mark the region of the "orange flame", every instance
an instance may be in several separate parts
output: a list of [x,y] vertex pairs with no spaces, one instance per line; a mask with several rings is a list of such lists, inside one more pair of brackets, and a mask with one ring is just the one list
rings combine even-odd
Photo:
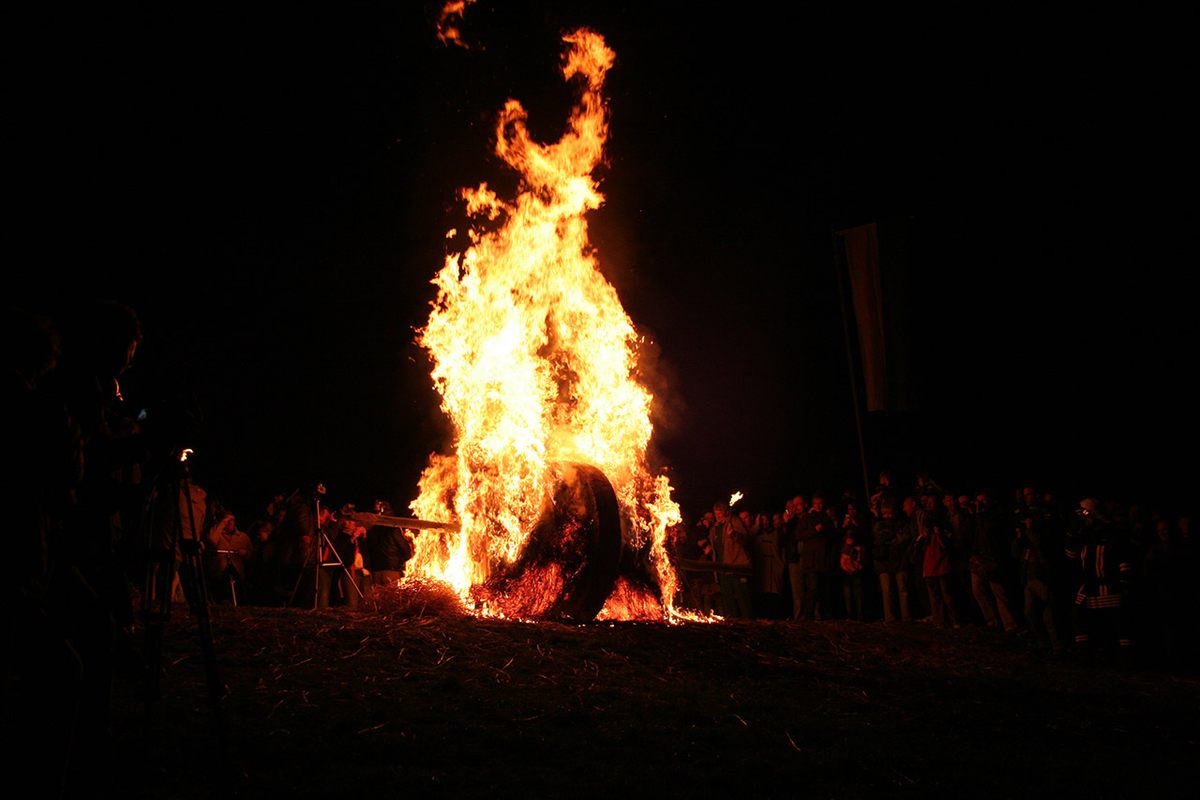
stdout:
[[589,243],[585,215],[604,202],[592,173],[601,160],[607,135],[607,108],[600,89],[615,57],[599,34],[581,29],[565,36],[564,79],[579,81],[581,94],[562,139],[549,145],[532,141],[526,126],[527,113],[518,100],[508,100],[497,120],[495,153],[521,177],[514,200],[504,200],[484,183],[461,191],[472,222],[466,252],[450,254],[434,280],[439,292],[417,341],[432,355],[432,379],[455,430],[454,454],[432,455],[419,483],[419,496],[409,507],[420,518],[459,523],[456,531],[425,531],[417,540],[407,574],[446,581],[467,600],[471,589],[517,558],[553,492],[551,464],[577,461],[598,467],[612,484],[620,510],[622,542],[648,555],[664,602],[659,613],[671,617],[676,578],[665,553],[666,528],[681,518],[666,475],[652,475],[647,463],[652,395],[636,380],[639,336],[613,288],[600,273],[594,248]]
[[451,0],[442,7],[437,24],[437,36],[445,45],[454,44],[467,49],[467,46],[461,36],[461,32],[458,25],[462,18],[468,5],[474,4],[475,0]]

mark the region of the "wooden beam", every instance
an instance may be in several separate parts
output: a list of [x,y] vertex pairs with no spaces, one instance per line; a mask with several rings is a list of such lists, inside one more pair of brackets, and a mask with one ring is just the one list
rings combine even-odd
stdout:
[[415,518],[402,517],[365,512],[351,512],[339,515],[357,522],[369,528],[377,525],[405,529],[436,529],[454,531],[460,530],[456,523],[432,521]]

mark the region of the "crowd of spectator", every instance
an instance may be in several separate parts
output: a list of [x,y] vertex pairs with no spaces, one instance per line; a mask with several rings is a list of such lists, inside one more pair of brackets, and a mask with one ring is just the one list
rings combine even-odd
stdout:
[[732,618],[805,621],[848,620],[886,625],[920,623],[948,629],[978,626],[1023,642],[1045,657],[1112,658],[1121,664],[1148,663],[1164,666],[1195,665],[1200,642],[1200,611],[1193,585],[1198,559],[1188,509],[1166,512],[1101,496],[1063,502],[1055,489],[1025,482],[999,494],[989,488],[946,487],[921,469],[911,486],[898,486],[887,469],[865,502],[848,489],[834,498],[819,490],[795,495],[779,509],[737,509],[725,500],[673,529],[669,548],[681,577],[676,605],[696,612]]
[[[220,497],[212,496],[193,483],[191,490],[203,496],[196,512],[183,523],[185,527],[194,523],[206,605],[244,605],[316,608],[343,606],[353,609],[375,587],[394,583],[402,577],[405,565],[411,555],[414,531],[396,526],[390,501],[376,499],[366,511],[360,512],[354,503],[339,502],[327,496],[324,485],[274,495],[244,533],[234,513]],[[177,561],[172,602],[195,602],[194,588],[187,585],[187,570]]]
[[[133,308],[96,300],[57,321],[13,307],[5,318],[10,366],[6,388],[16,424],[8,427],[5,452],[12,461],[7,506],[15,516],[15,580],[7,583],[12,657],[6,661],[6,705],[19,763],[49,753],[58,761],[59,795],[102,791],[114,760],[109,733],[112,681],[121,669],[154,670],[154,666],[126,659],[140,608],[143,621],[160,623],[174,599],[205,609],[209,603],[354,607],[377,586],[400,579],[413,549],[409,532],[387,523],[391,506],[379,499],[366,514],[328,497],[320,484],[277,495],[243,528],[238,515],[196,477],[194,453],[174,447],[189,423],[186,412],[153,424],[124,401],[121,385],[142,343],[141,323]],[[1022,484],[1011,495],[944,487],[922,473],[911,487],[899,487],[885,471],[869,498],[798,493],[778,509],[736,508],[726,501],[672,530],[669,546],[682,580],[675,606],[727,618],[903,624],[924,621],[946,629],[975,624],[1026,640],[1048,656],[1083,656],[1109,652],[1171,666],[1197,662],[1196,548],[1187,507],[1169,514],[1099,496],[1063,503],[1052,488]]]

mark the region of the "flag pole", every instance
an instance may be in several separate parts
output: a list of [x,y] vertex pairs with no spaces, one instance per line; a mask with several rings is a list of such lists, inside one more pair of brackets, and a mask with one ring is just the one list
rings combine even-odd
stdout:
[[844,273],[848,268],[844,240],[840,231],[832,231],[835,270],[837,277],[838,293],[848,365],[848,374],[851,388],[864,492],[864,503],[871,493],[869,480],[859,392],[848,314]]

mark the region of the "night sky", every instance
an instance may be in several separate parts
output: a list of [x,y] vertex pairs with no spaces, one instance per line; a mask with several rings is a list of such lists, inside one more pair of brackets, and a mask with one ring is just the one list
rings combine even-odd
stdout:
[[860,415],[870,482],[884,466],[904,477],[921,465],[961,492],[1033,479],[1074,499],[1090,493],[1174,505],[1194,495],[1196,317],[1182,196],[1190,196],[1177,79],[1184,55],[1171,38],[1180,21],[997,8],[988,18],[947,11],[856,9],[828,2],[717,8],[685,3],[479,2],[461,25],[469,51],[436,39],[437,4],[371,3],[255,11],[232,5],[89,11],[70,19],[34,11],[12,22],[7,122],[8,251],[15,303],[59,315],[82,297],[117,298],[138,310],[147,336],[124,393],[153,420],[187,415],[202,480],[246,516],[255,517],[273,493],[323,481],[334,498],[364,505],[380,495],[405,508],[430,451],[446,449],[448,430],[413,331],[425,321],[450,227],[461,227],[459,188],[509,180],[492,154],[493,118],[509,96],[526,105],[535,137],[557,139],[574,96],[559,72],[560,33],[585,25],[603,35],[617,57],[607,83],[612,129],[600,187],[607,203],[589,219],[602,268],[646,342],[643,366],[657,402],[655,451],[688,515],[739,489],[752,507],[774,510],[793,492],[863,490],[864,479],[834,252],[833,232],[874,221],[904,248],[882,267],[903,292],[887,297],[908,367],[899,377],[908,406]]

